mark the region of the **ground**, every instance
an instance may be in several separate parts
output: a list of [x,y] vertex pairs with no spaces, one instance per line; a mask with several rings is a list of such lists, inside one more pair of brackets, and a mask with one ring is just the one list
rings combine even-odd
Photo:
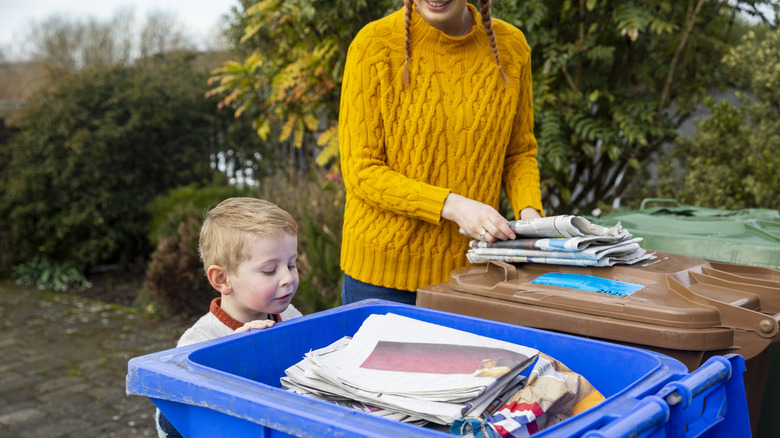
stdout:
[[128,307],[132,307],[138,295],[143,286],[143,273],[135,272],[131,270],[113,270],[89,275],[88,280],[92,285],[91,287],[83,290],[69,292],[85,297]]

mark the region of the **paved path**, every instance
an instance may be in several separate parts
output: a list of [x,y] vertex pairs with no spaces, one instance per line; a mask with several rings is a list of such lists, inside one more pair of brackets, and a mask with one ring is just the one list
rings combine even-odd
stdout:
[[126,308],[65,294],[58,294],[18,288],[8,283],[0,284],[0,437],[81,437],[156,437],[153,420],[154,406],[147,398],[125,395],[125,380],[129,358],[173,347],[188,324],[181,321],[156,321],[137,314]]

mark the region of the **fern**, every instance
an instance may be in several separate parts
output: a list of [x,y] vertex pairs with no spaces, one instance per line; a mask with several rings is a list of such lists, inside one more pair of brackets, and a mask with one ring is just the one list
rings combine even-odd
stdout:
[[611,63],[614,57],[615,47],[601,46],[600,45],[589,48],[585,53],[586,59],[593,61],[600,61],[608,63]]
[[613,20],[617,26],[617,30],[624,36],[628,36],[632,41],[636,41],[640,32],[644,31],[652,15],[630,2],[619,5],[614,11],[613,16]]
[[565,124],[560,114],[547,112],[540,117],[541,121],[540,142],[543,146],[542,151],[542,159],[550,164],[555,171],[561,171],[568,163],[568,157],[566,152],[569,148],[564,129]]

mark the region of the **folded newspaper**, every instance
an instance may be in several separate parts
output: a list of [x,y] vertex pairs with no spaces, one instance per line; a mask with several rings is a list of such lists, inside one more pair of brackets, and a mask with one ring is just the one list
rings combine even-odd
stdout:
[[582,216],[562,215],[535,219],[513,221],[507,222],[517,236],[515,240],[498,241],[491,243],[475,240],[471,240],[467,258],[472,263],[485,263],[496,260],[514,263],[537,263],[588,266],[611,266],[617,264],[631,264],[654,258],[653,254],[646,251],[639,245],[643,238],[635,238],[618,223],[610,228],[592,223]]
[[286,370],[286,376],[281,379],[282,387],[290,391],[347,406],[380,416],[408,422],[448,425],[465,416],[489,415],[489,408],[503,405],[501,401],[515,393],[524,378],[520,373],[533,363],[539,352],[534,349],[390,313],[386,315],[372,315],[367,318],[352,339],[343,338],[326,347],[307,353],[303,360]]

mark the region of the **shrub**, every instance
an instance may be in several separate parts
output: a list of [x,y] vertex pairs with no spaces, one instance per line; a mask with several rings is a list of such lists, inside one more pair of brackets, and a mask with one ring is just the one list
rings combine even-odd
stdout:
[[3,218],[0,246],[15,248],[8,264],[28,261],[38,255],[60,262],[89,266],[111,263],[129,264],[146,258],[151,250],[146,234],[149,222],[148,214],[141,206],[174,187],[191,183],[208,184],[218,174],[211,166],[209,156],[218,146],[215,142],[226,114],[217,113],[213,103],[202,98],[205,76],[193,71],[187,60],[177,58],[148,67],[134,66],[84,72],[65,77],[33,97],[16,119],[20,130],[7,145],[7,161],[0,176],[0,214]]
[[204,212],[215,206],[221,201],[230,197],[247,196],[254,196],[257,191],[252,189],[227,185],[213,185],[205,187],[198,187],[194,185],[178,187],[161,196],[156,197],[148,206],[151,217],[151,223],[149,231],[149,239],[156,246],[162,237],[176,235],[179,225],[190,217],[202,220]]
[[739,105],[733,105],[727,101],[708,102],[710,115],[696,124],[697,129],[692,139],[680,138],[672,154],[678,161],[683,177],[676,179],[677,169],[669,161],[662,169],[658,195],[662,197],[676,197],[681,203],[725,209],[761,208],[780,209],[780,174],[777,170],[780,166],[780,79],[777,73],[780,69],[780,29],[768,33],[762,41],[752,32],[748,33],[741,44],[723,59],[729,67],[736,86],[748,92],[738,92]]
[[71,263],[57,263],[42,257],[35,257],[29,262],[17,265],[13,267],[13,279],[17,284],[36,287],[42,290],[48,289],[56,291],[64,291],[75,288],[88,288],[90,285],[80,269]]

